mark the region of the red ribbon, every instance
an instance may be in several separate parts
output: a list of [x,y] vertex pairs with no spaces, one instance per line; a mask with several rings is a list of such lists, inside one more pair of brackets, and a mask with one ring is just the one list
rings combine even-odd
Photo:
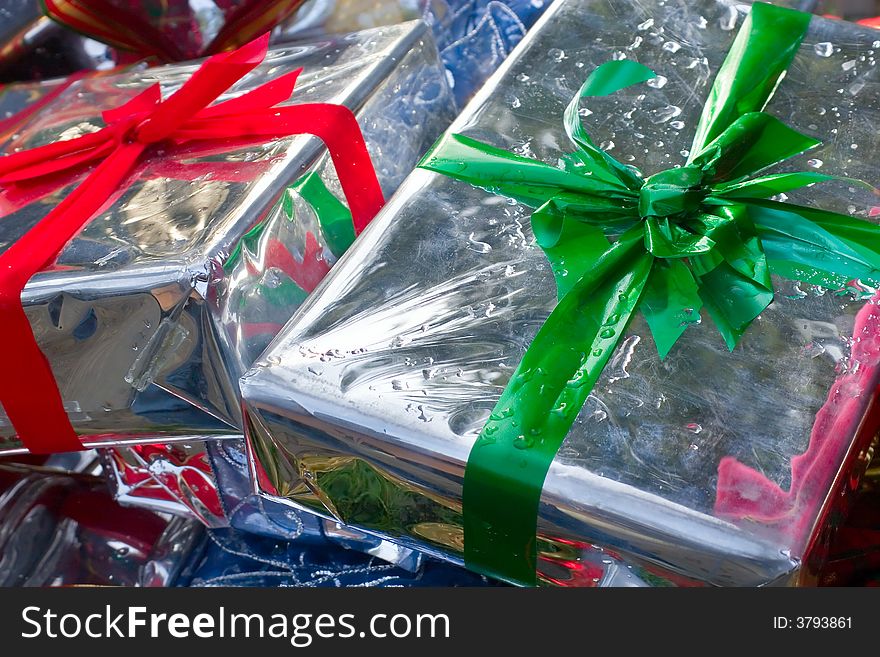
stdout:
[[209,106],[218,97],[263,61],[268,48],[268,34],[235,51],[214,56],[205,61],[178,91],[162,101],[159,84],[150,87],[124,105],[101,114],[107,126],[97,132],[0,157],[0,187],[15,188],[22,184],[69,172],[87,165],[96,165],[90,174],[31,230],[0,255],[0,358],[6,367],[0,379],[0,400],[23,445],[33,453],[51,453],[84,449],[64,410],[60,392],[48,361],[38,347],[21,302],[21,292],[33,274],[51,265],[64,247],[128,180],[150,147],[160,143],[166,148],[197,142],[273,138],[301,134],[315,135],[326,144],[352,215],[356,234],[362,231],[383,204],[383,196],[356,118],[346,107],[328,104],[309,104],[274,107],[289,98],[301,69],[281,76],[241,96]]
[[852,460],[876,433],[879,413],[864,401],[875,395],[880,375],[880,293],[876,295],[857,312],[852,335],[859,337],[852,344],[848,371],[838,377],[814,420],[807,451],[791,458],[791,483],[787,492],[759,471],[728,455],[719,461],[714,512],[717,516],[742,520],[751,520],[774,526],[799,545],[813,533],[813,539],[818,536],[814,529],[824,527],[826,518],[817,518],[817,509],[823,509],[823,517],[831,508],[829,490],[840,490],[833,485],[839,472],[859,472]]

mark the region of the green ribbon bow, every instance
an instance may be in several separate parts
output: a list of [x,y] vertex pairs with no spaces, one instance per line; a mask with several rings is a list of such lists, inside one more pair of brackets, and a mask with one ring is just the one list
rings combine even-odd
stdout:
[[827,285],[856,279],[880,281],[880,226],[832,212],[768,200],[773,195],[834,178],[814,171],[758,175],[765,169],[816,146],[819,141],[796,132],[762,110],[790,64],[808,28],[810,15],[757,2],[752,8],[718,74],[702,114],[687,164],[646,177],[595,146],[579,120],[578,105],[581,98],[605,96],[655,76],[649,68],[630,60],[610,61],[594,69],[564,113],[565,130],[577,149],[555,166],[518,156],[459,134],[440,141],[419,166],[512,198],[535,209],[530,219],[535,237],[553,267],[559,301],[526,352],[473,447],[466,466],[463,494],[464,554],[467,567],[512,582],[533,584],[536,580],[536,524],[542,487],[550,464],[637,309],[643,313],[662,359],[705,307],[731,351],[751,323],[774,298],[770,274]]

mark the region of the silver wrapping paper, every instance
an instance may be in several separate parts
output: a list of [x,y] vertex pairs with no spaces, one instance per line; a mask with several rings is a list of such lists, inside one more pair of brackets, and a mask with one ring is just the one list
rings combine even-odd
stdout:
[[[492,0],[422,0],[412,3],[394,0],[313,0],[306,5],[272,35],[277,42],[336,32],[394,22],[420,16],[432,29],[449,84],[457,101],[469,98],[497,67],[549,3],[542,0],[507,0],[503,3]],[[105,462],[120,500],[127,504],[159,504],[164,510],[173,509],[173,500],[179,502],[175,511],[196,516],[212,527],[230,525],[246,530],[287,539],[308,534],[314,524],[287,509],[273,511],[269,503],[251,498],[243,444],[239,441],[226,441],[207,447],[219,489],[213,492],[201,485],[197,492],[184,484],[185,476],[208,482],[210,474],[203,469],[198,454],[199,444],[151,449],[119,449]],[[424,91],[418,95],[403,93],[392,99],[393,107],[418,109],[419,117],[429,113],[436,119],[453,120],[453,113],[444,94],[438,94],[428,103]],[[402,549],[374,537],[361,544],[372,553],[400,555]],[[327,534],[344,538],[346,544],[351,544],[351,528],[338,528],[334,521],[326,525]],[[272,329],[253,336],[258,348],[272,336]],[[410,550],[402,550],[406,556],[393,560],[408,567],[413,561]],[[207,511],[219,503],[223,509],[221,516]],[[388,121],[379,113],[378,121]],[[370,125],[365,128],[370,139]],[[259,302],[252,294],[253,305]],[[248,352],[255,356],[257,348]]]
[[[730,354],[709,319],[690,328],[667,359],[661,362],[643,320],[635,319],[549,469],[539,510],[539,578],[543,583],[584,584],[583,562],[598,548],[611,564],[627,563],[650,583],[736,585],[808,582],[834,528],[837,505],[857,477],[873,422],[868,413],[879,376],[880,332],[872,290],[858,283],[838,291],[776,279],[778,295]],[[416,171],[241,383],[256,481],[264,495],[460,563],[462,558],[461,487],[468,453],[508,379],[556,300],[552,272],[530,231],[528,207],[426,171]],[[451,131],[551,163],[570,149],[562,124],[563,110],[591,69],[612,58],[635,58],[660,74],[653,83],[594,100],[580,113],[595,141],[623,162],[633,162],[647,175],[685,161],[699,113],[748,5],[716,0],[563,0],[555,3],[453,125]],[[852,24],[813,18],[809,33],[766,111],[825,143],[789,165],[877,181],[880,35]],[[835,182],[791,193],[791,201],[864,217],[880,214],[873,193]],[[729,501],[733,498],[754,502],[747,513]]]
[[330,33],[338,33],[420,18],[431,27],[456,100],[463,105],[507,56],[552,0],[308,0],[296,13],[276,28],[272,37],[278,41],[307,38]]
[[125,510],[113,501],[100,479],[92,476],[42,472],[0,463],[0,586],[67,586],[88,585],[121,586],[166,586],[174,584],[180,572],[204,539],[204,530],[194,521],[159,515],[143,509]]
[[[242,330],[253,323],[280,327],[298,304],[284,308],[285,296],[259,297],[284,283],[282,273],[262,263],[267,239],[280,243],[293,261],[303,262],[306,231],[321,236],[305,207],[294,222],[276,204],[286,187],[307,173],[316,173],[336,195],[341,194],[323,145],[315,138],[299,136],[207,155],[182,155],[148,160],[130,187],[64,248],[54,267],[33,277],[21,295],[39,345],[51,364],[74,427],[88,446],[163,440],[181,436],[222,436],[240,433],[240,413],[236,380],[271,336]],[[422,22],[413,22],[270,51],[264,63],[228,92],[236,95],[289,70],[305,68],[290,103],[327,102],[343,104],[358,112],[385,194],[394,189],[448,121],[448,93],[430,34]],[[99,111],[117,106],[148,85],[158,81],[167,95],[192,74],[195,63],[80,80],[24,125],[6,148],[29,148],[58,138],[90,131],[100,125]],[[0,251],[52,208],[68,189],[7,213],[0,227]],[[8,422],[0,418],[0,454],[22,451]],[[319,242],[310,257],[331,264],[333,257]],[[266,240],[244,240],[257,226]]]

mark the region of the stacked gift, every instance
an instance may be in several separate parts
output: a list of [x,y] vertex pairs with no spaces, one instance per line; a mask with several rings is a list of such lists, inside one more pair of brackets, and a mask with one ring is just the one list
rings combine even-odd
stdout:
[[326,544],[321,545],[309,544],[302,541],[284,541],[229,529],[210,531],[206,547],[193,562],[189,573],[175,582],[176,586],[227,586],[268,587],[285,586],[308,587],[390,587],[473,586],[496,585],[487,579],[450,565],[434,561],[426,563],[418,569],[406,569],[390,564],[384,559]]
[[[197,442],[124,448],[105,453],[105,461],[119,499],[126,504],[147,504],[154,508],[193,515],[214,528],[231,524],[244,530],[285,539],[310,537],[355,546],[409,568],[416,567],[420,560],[409,550],[329,521],[318,521],[252,496],[243,444],[239,441],[222,441],[205,446]],[[432,26],[434,35],[444,47],[440,54],[457,98],[468,97],[525,33],[525,25],[535,19],[544,5],[523,3],[426,3],[414,14],[398,2],[370,3],[368,11],[358,12],[358,25],[392,21],[418,14]],[[348,243],[329,244],[334,256],[304,272],[305,286],[297,286],[288,280],[276,288],[274,277],[270,285],[240,286],[242,298],[247,300],[248,316],[242,315],[242,331],[248,344],[241,346],[245,364],[250,365],[314,285]],[[358,4],[310,3],[290,20],[279,40],[352,28],[356,25],[343,20]],[[276,211],[291,214],[296,206],[300,217],[312,215],[311,206],[320,207],[327,221],[344,214],[346,208],[319,190],[314,177],[305,176],[288,190]],[[412,110],[415,121],[432,111],[436,120],[452,118],[438,100],[432,105],[423,98],[401,92],[389,99],[382,113],[361,122],[369,145],[374,128],[392,108],[399,108],[402,115]],[[259,226],[241,240],[246,247],[266,237]],[[401,174],[411,169],[412,160],[402,161]],[[318,244],[304,244],[307,252]],[[429,88],[421,90],[420,96],[431,93]],[[342,216],[343,225],[351,222]]]
[[[421,23],[412,23],[308,45],[270,51],[261,64],[260,42],[197,66],[181,65],[79,80],[17,127],[14,152],[3,158],[4,258],[18,268],[17,255],[41,241],[43,267],[34,252],[7,284],[21,284],[23,313],[16,329],[27,327],[31,344],[24,349],[20,337],[7,348],[28,364],[29,384],[40,380],[43,400],[16,399],[15,384],[4,391],[5,425],[0,452],[51,451],[167,437],[235,433],[240,425],[235,379],[287,317],[314,282],[314,272],[326,269],[335,257],[334,245],[360,231],[444,124],[447,91],[436,53]],[[319,191],[332,217],[322,216],[323,207],[295,208],[284,190],[297,181]],[[367,147],[351,110],[357,111],[366,133]],[[413,106],[423,107],[428,116],[414,119]],[[340,225],[339,206],[347,212],[348,226]],[[201,110],[219,96],[219,104]],[[308,134],[318,134],[328,148]]]
[[[144,442],[174,435],[183,442],[127,448],[106,453],[104,461],[120,500],[129,504],[144,504],[163,511],[188,511],[210,526],[223,526],[249,492],[242,456],[239,471],[231,472],[220,497],[201,436],[214,431],[188,419],[198,407],[226,421],[219,433],[240,432],[235,379],[249,366],[356,236],[354,218],[330,156],[317,142],[300,142],[271,173],[252,153],[239,153],[221,165],[227,172],[257,168],[270,188],[256,193],[236,192],[248,205],[226,208],[230,199],[223,200],[224,210],[242,216],[231,241],[206,247],[209,278],[201,309],[182,327],[193,338],[207,326],[204,346],[193,347],[190,352],[203,352],[194,362],[169,374],[173,393],[160,398],[149,385],[137,397],[146,414],[169,419],[169,428],[144,426],[137,440]],[[417,22],[349,35],[285,50],[286,66],[305,67],[296,91],[310,102],[332,99],[354,108],[384,196],[389,196],[452,117],[452,102],[425,25]],[[209,223],[217,209],[206,206],[193,238],[214,238],[216,228]],[[200,178],[185,185],[207,199],[212,186],[228,187],[227,183]],[[262,157],[278,160],[283,144],[261,146]],[[232,445],[214,448],[217,454],[243,454],[243,450]],[[164,218],[145,207],[141,213]],[[178,345],[168,347],[179,356]],[[279,534],[289,539],[289,529]],[[184,204],[190,208],[198,198]],[[159,232],[155,240],[167,239]],[[301,527],[298,517],[292,526]]]
[[341,262],[241,381],[255,481],[263,496],[513,582],[595,586],[612,570],[627,570],[649,582],[689,585],[805,584],[813,581],[866,464],[877,421],[872,401],[878,383],[880,243],[868,210],[876,204],[876,132],[875,31],[766,5],[746,6],[718,0],[652,2],[564,0],[555,3],[463,113]]
[[[168,62],[187,60],[225,50],[243,43],[261,32],[272,29],[272,41],[277,44],[295,41],[312,41],[334,35],[421,19],[431,27],[456,98],[460,102],[467,100],[504,59],[549,4],[549,0],[370,0],[272,0],[268,2],[249,0],[227,0],[221,3],[191,3],[184,0],[172,0],[159,3],[124,0],[48,0],[44,5],[46,14],[59,24],[50,25],[58,32],[64,25],[67,38],[82,33],[118,49],[112,55],[119,64],[141,59]],[[28,12],[36,15],[35,0],[19,0],[28,5]],[[82,67],[94,68],[96,63],[76,57]],[[93,45],[97,41],[79,39]]]
[[549,0],[308,0],[293,16],[279,26],[273,36],[280,41],[312,38],[330,33],[344,33],[366,28],[420,18],[431,27],[456,100],[463,105],[524,37],[527,30],[550,4]]
[[166,62],[189,60],[239,47],[270,30],[293,13],[303,4],[303,0],[223,0],[219,2],[190,2],[186,0],[42,0],[43,9],[47,16],[73,30],[135,54],[140,57],[147,57]]

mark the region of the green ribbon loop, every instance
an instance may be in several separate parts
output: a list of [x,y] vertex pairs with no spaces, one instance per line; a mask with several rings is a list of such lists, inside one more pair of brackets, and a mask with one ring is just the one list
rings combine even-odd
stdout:
[[556,283],[558,302],[525,353],[469,455],[463,486],[464,555],[467,567],[514,583],[536,583],[536,524],[543,483],[552,461],[635,312],[642,311],[661,358],[665,358],[689,325],[698,322],[702,308],[710,315],[727,347],[732,350],[754,320],[774,298],[770,272],[804,281],[880,280],[880,227],[854,217],[767,200],[778,193],[837,178],[815,172],[755,175],[820,143],[762,112],[795,55],[809,25],[810,15],[757,2],[750,12],[716,78],[700,120],[687,164],[644,178],[594,145],[580,120],[579,105],[583,98],[604,96],[655,76],[650,69],[629,60],[607,62],[594,70],[564,112],[564,128],[577,149],[554,167],[456,134],[443,138],[419,165],[535,207],[531,220],[536,241],[550,262]]

